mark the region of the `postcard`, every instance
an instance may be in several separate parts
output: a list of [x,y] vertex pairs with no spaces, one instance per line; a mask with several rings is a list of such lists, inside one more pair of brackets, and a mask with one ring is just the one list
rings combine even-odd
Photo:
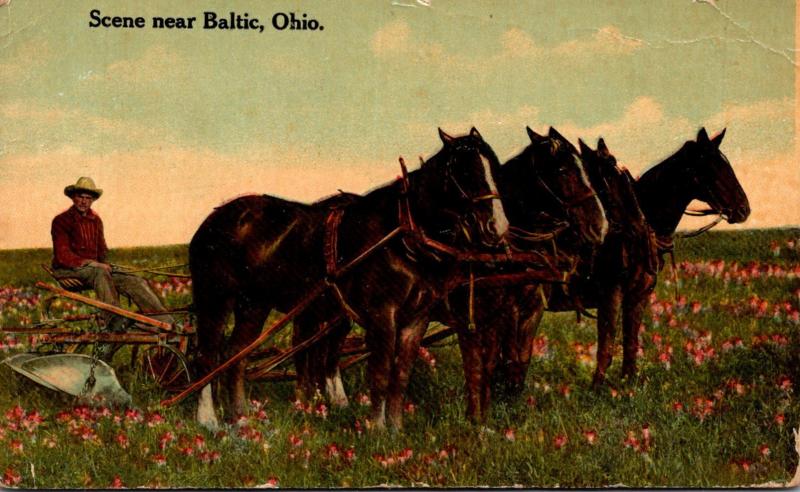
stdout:
[[787,0],[554,1],[346,0],[207,1],[0,0],[0,374],[0,483],[7,488],[214,488],[519,487],[528,488],[797,486],[800,482],[800,219],[798,151],[797,3]]

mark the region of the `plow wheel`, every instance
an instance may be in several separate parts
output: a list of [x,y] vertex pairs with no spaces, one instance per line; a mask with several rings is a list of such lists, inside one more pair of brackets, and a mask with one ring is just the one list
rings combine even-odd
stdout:
[[144,368],[149,377],[158,385],[162,388],[169,391],[173,391],[181,389],[191,382],[191,374],[187,360],[183,353],[176,348],[169,345],[152,345],[143,349],[142,360]]

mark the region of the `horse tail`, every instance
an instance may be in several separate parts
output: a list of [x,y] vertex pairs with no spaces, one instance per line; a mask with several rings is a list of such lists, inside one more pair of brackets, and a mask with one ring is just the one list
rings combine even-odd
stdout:
[[192,281],[193,302],[196,319],[197,353],[194,359],[194,376],[201,377],[218,365],[224,352],[225,340],[224,334],[227,320],[233,308],[236,279],[234,274],[235,264],[231,242],[219,226],[219,208],[207,218],[194,235],[189,246],[189,263]]

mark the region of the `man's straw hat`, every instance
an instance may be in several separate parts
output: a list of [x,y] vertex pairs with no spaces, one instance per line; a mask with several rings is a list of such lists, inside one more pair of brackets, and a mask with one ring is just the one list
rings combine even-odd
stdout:
[[97,188],[93,180],[88,177],[81,177],[77,180],[76,184],[67,186],[64,190],[65,195],[71,198],[75,193],[84,192],[93,195],[97,200],[102,194],[104,190]]

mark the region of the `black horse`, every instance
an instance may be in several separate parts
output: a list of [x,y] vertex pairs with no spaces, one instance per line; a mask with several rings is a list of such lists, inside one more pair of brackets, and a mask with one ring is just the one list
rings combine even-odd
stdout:
[[[527,128],[532,143],[520,154],[501,166],[498,178],[498,185],[505,209],[512,225],[509,240],[516,249],[524,252],[539,251],[545,261],[569,270],[573,264],[558,263],[560,258],[570,259],[582,244],[594,248],[602,241],[607,225],[600,202],[589,184],[576,149],[553,129],[548,137],[539,135]],[[490,397],[487,385],[497,361],[499,340],[526,331],[522,326],[530,323],[530,307],[538,300],[537,284],[530,281],[496,284],[492,278],[527,273],[526,268],[541,269],[543,265],[528,265],[524,264],[476,265],[474,272],[489,282],[476,281],[472,297],[467,284],[453,290],[433,312],[432,319],[456,328],[461,346],[468,395],[467,415],[477,420],[486,414]],[[350,328],[348,320],[342,320],[333,335],[316,344],[296,360],[298,379],[306,394],[323,389],[330,400],[339,406],[347,403],[338,369],[340,346]],[[565,223],[569,226],[559,234],[560,254],[553,257],[550,240],[544,240],[555,225],[563,228]],[[294,342],[300,342],[319,328],[302,320],[294,324],[304,332]],[[468,278],[470,274],[466,270],[461,276]],[[559,280],[563,280],[561,273],[556,271]],[[532,237],[539,239],[531,243]]]
[[[581,154],[594,185],[609,216],[609,233],[592,265],[585,263],[586,274],[576,276],[568,294],[561,289],[553,289],[547,304],[547,310],[560,311],[594,307],[598,309],[598,342],[597,365],[593,381],[594,386],[604,384],[606,372],[612,361],[614,337],[621,313],[623,329],[623,377],[630,378],[636,375],[636,356],[639,346],[638,330],[657,279],[657,273],[663,265],[663,254],[670,249],[676,228],[689,203],[695,199],[701,200],[731,223],[739,223],[746,220],[750,212],[749,202],[727,159],[719,149],[725,130],[710,140],[704,128],[699,131],[696,141],[687,141],[679,151],[643,174],[638,181],[633,182],[628,173],[617,168],[615,159],[601,138],[596,151],[583,144]],[[510,373],[525,376],[530,359],[513,344],[505,344],[503,356],[506,364],[515,369]],[[538,309],[546,309],[543,303]]]
[[[198,355],[196,359],[197,373],[202,376],[218,364],[224,353],[234,354],[250,344],[260,332],[267,317],[273,309],[286,313],[306,298],[310,290],[330,276],[330,262],[341,264],[357,257],[397,228],[405,204],[418,229],[431,239],[463,249],[494,251],[502,241],[508,225],[493,179],[500,165],[493,151],[474,128],[469,135],[454,138],[440,130],[443,148],[409,175],[407,189],[398,181],[376,189],[361,198],[342,204],[335,233],[331,234],[329,206],[297,203],[266,195],[242,197],[216,209],[202,224],[190,243],[189,253],[197,317]],[[302,315],[315,320],[317,326],[346,314],[357,317],[367,331],[367,344],[370,349],[369,376],[373,407],[372,420],[377,427],[384,426],[387,412],[392,425],[401,428],[403,396],[410,370],[427,324],[430,310],[444,295],[449,278],[456,274],[457,263],[444,255],[428,254],[425,244],[413,235],[401,234],[380,247],[335,282],[337,289],[326,290]],[[229,370],[228,401],[235,415],[244,413],[244,359]],[[236,322],[225,351],[224,330],[231,310]],[[211,392],[204,390],[200,408],[206,406]],[[217,417],[211,413],[206,423],[214,426]]]

